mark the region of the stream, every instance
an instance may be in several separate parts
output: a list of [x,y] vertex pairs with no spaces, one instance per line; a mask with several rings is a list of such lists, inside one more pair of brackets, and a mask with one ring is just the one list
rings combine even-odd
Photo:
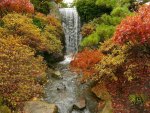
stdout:
[[[58,63],[56,67],[60,72],[62,76],[62,78],[58,78],[52,77],[49,78],[49,82],[47,84],[45,88],[46,96],[45,101],[49,102],[47,103],[52,103],[57,105],[59,109],[59,113],[96,113],[95,110],[96,110],[97,100],[94,96],[90,91],[89,86],[88,84],[81,84],[78,80],[79,76],[75,73],[70,71],[69,68],[69,60],[71,60],[71,58],[70,57],[66,57],[65,61]],[[83,106],[83,108],[79,109],[80,108],[75,108],[75,105],[77,102],[83,101],[81,100],[85,101],[85,105],[81,102],[81,106]]]
[[96,113],[97,99],[98,98],[95,98],[94,94],[91,93],[89,84],[82,84],[79,82],[79,78],[82,76],[76,74],[76,73],[70,71],[69,66],[70,61],[72,60],[72,56],[74,56],[70,54],[74,54],[77,53],[79,46],[80,43],[82,39],[82,37],[80,33],[81,26],[80,19],[76,10],[76,8],[62,8],[58,11],[60,11],[62,22],[63,29],[65,36],[65,45],[66,53],[65,60],[61,62],[56,65],[57,72],[59,72],[61,76],[61,78],[51,77],[49,72],[48,74],[49,78],[49,81],[45,87],[46,96],[45,99],[48,103],[56,104],[58,106],[59,112],[60,113]]

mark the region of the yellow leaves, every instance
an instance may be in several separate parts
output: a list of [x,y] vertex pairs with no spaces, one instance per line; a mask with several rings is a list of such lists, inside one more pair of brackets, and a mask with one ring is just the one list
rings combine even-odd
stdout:
[[50,54],[52,52],[56,53],[54,52],[60,52],[62,48],[61,41],[57,39],[56,38],[56,37],[48,32],[44,32],[42,33],[43,37],[45,37],[47,40],[47,45],[49,49]]
[[[11,13],[13,14],[8,14],[2,18],[2,20],[4,23],[4,29],[0,29],[0,36],[6,36],[10,37],[9,35],[17,36],[21,40],[22,44],[26,45],[30,47],[36,51],[46,51],[50,53],[57,52],[59,52],[62,48],[60,40],[59,40],[55,37],[60,35],[61,34],[56,31],[61,29],[58,29],[49,23],[48,17],[44,16],[37,16],[36,18],[40,19],[40,21],[44,23],[45,28],[42,29],[44,30],[39,29],[36,25],[33,24],[33,20],[30,18],[24,15],[22,15],[15,13]],[[5,30],[5,34],[4,32]]]
[[34,57],[34,53],[31,49],[31,48],[27,46],[22,44],[19,38],[17,37],[10,36],[10,37],[0,39],[0,64],[0,94],[4,99],[4,100],[9,102],[9,106],[16,108],[17,107],[21,105],[21,103],[34,97],[36,93],[37,94],[42,94],[42,87],[35,82],[35,78],[37,77],[41,77],[46,75],[45,70],[46,70],[46,66],[43,62],[43,58],[41,57]]
[[[44,52],[53,53],[60,52],[62,48],[61,42],[59,39],[61,34],[60,30],[62,30],[61,27],[61,23],[52,17],[46,17],[46,20],[44,15],[41,16],[42,20],[45,25],[45,29],[41,29],[37,26],[33,24],[32,16],[30,17],[25,16],[27,15],[22,15],[15,13],[10,13],[12,14],[8,14],[2,18],[3,24],[4,22],[3,28],[0,27],[0,94],[8,104],[9,107],[16,108],[21,107],[22,103],[35,97],[39,96],[43,93],[42,90],[43,87],[37,82],[41,81],[39,79],[43,80],[46,75],[45,70],[46,72],[46,65],[42,57],[35,55],[36,52]],[[52,19],[54,22],[50,23]]]

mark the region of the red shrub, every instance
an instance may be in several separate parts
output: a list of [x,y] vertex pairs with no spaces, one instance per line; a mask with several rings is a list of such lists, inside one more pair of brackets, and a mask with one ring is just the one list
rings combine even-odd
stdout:
[[96,70],[94,68],[95,64],[96,64],[102,59],[103,55],[99,50],[95,50],[85,49],[83,51],[78,53],[79,54],[76,54],[74,59],[71,63],[71,69],[76,71],[77,72],[82,72],[83,74],[83,80],[87,80],[88,78],[94,74],[95,74]]
[[142,7],[141,7],[137,13],[133,16],[130,16],[123,20],[119,26],[118,24],[118,26],[115,33],[113,39],[114,37],[115,42],[120,43],[118,44],[122,44],[130,41],[131,42],[135,44],[135,43],[139,43],[141,44],[147,42],[145,43],[150,43],[150,5],[146,5]]
[[2,13],[6,12],[10,12],[14,11],[19,13],[20,12],[24,13],[23,12],[33,13],[34,12],[34,8],[32,4],[31,5],[30,0],[0,0],[0,11],[4,12]]

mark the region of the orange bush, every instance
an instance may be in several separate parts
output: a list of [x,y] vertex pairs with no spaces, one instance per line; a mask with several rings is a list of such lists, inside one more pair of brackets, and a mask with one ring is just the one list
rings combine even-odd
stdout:
[[23,13],[27,12],[28,13],[33,13],[34,12],[34,8],[32,4],[31,5],[30,0],[1,0],[0,3],[0,11],[3,13],[11,12],[14,11],[20,13],[20,12]]
[[130,16],[123,20],[119,26],[118,24],[118,26],[115,33],[113,37],[115,41],[116,42],[122,44],[127,42],[138,43],[142,44],[146,42],[146,43],[150,43],[150,5],[146,5],[142,7],[141,7],[137,13],[133,16]]
[[77,72],[82,72],[83,74],[83,81],[87,80],[88,79],[94,74],[96,73],[96,70],[94,68],[95,64],[96,64],[103,58],[103,54],[98,50],[96,50],[84,49],[84,50],[75,55],[74,59],[71,63],[71,69]]

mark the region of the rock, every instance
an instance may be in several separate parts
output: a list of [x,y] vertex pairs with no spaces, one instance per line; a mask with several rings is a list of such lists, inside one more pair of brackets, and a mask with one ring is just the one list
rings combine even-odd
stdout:
[[45,102],[41,101],[29,101],[27,102],[26,102],[23,109],[23,113],[58,113],[58,109],[56,105],[54,104],[49,104]]
[[112,102],[111,101],[111,97],[108,91],[107,90],[106,85],[105,87],[105,83],[100,83],[98,84],[94,87],[92,88],[92,92],[99,98],[104,101],[101,102],[103,103],[99,103],[98,108],[98,113],[113,113]]
[[86,102],[85,98],[81,97],[79,99],[73,106],[74,109],[81,110],[85,108],[86,106]]
[[100,83],[98,84],[94,87],[92,88],[92,92],[99,98],[102,100],[109,101],[107,100],[111,100],[111,97],[107,90],[107,88],[106,88],[104,83]]
[[61,71],[56,70],[58,71],[53,71],[52,74],[53,77],[58,78],[62,78],[62,76],[60,72]]
[[66,88],[67,87],[63,84],[59,84],[57,87],[57,90],[65,90]]
[[47,74],[48,72],[47,77],[49,78],[54,77],[55,78],[62,79],[63,78],[61,72],[58,70],[56,70],[49,68]]

